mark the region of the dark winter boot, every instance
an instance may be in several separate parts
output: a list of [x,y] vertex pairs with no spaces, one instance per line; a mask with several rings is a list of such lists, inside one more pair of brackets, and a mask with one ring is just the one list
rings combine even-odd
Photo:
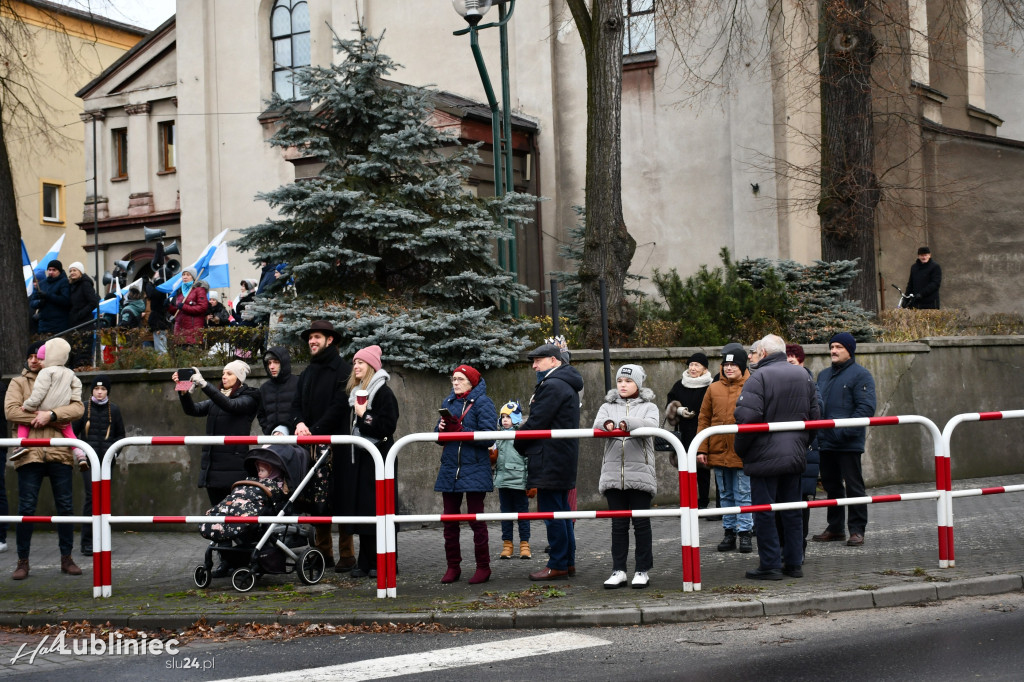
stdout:
[[477,569],[469,581],[470,584],[477,584],[485,582],[489,579],[491,572],[489,565],[489,541],[486,523],[481,522],[471,524],[474,536],[474,551]]
[[12,575],[12,580],[22,580],[27,578],[29,574],[29,560],[27,559],[18,559],[16,569]]
[[456,524],[456,531],[454,535],[449,532],[445,533],[444,539],[447,568],[446,572],[440,581],[443,583],[452,583],[458,580],[461,574],[461,550]]
[[737,546],[737,538],[735,530],[727,529],[724,537],[717,547],[717,550],[721,552],[735,550]]
[[753,551],[752,542],[752,533],[749,531],[743,531],[738,533],[739,541],[739,553],[749,553]]

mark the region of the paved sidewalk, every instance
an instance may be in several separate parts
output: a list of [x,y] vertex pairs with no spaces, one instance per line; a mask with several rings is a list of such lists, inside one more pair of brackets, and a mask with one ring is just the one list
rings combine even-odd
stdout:
[[[398,534],[398,599],[376,599],[376,581],[330,572],[318,586],[303,586],[292,576],[265,576],[251,593],[237,594],[223,578],[204,591],[196,588],[191,577],[208,544],[195,532],[127,532],[113,528],[112,598],[92,599],[92,560],[80,558],[85,575],[73,578],[60,573],[55,533],[37,525],[29,580],[10,581],[16,562],[14,547],[0,557],[0,625],[31,625],[86,620],[138,627],[182,627],[204,617],[209,621],[324,622],[339,624],[429,622],[476,628],[520,628],[667,623],[732,617],[880,607],[968,595],[1004,593],[1024,589],[1024,523],[1020,523],[1022,497],[1012,493],[954,500],[955,568],[938,569],[936,503],[930,500],[871,505],[865,546],[856,549],[840,543],[809,543],[803,578],[768,583],[744,579],[744,571],[757,565],[757,555],[714,551],[722,533],[719,520],[700,521],[703,590],[686,593],[682,588],[679,520],[654,518],[655,564],[648,590],[604,590],[603,582],[611,572],[609,519],[577,521],[577,576],[567,581],[532,583],[527,576],[546,561],[544,523],[533,522],[534,560],[499,560],[500,526],[490,523],[493,576],[487,584],[471,586],[465,581],[473,571],[471,534],[463,525],[463,580],[447,586],[438,582],[445,568],[440,528],[409,529]],[[1024,476],[958,482],[957,489],[1024,483]],[[929,485],[905,485],[870,490],[871,495],[928,490]],[[812,510],[810,535],[825,528],[825,509]]]

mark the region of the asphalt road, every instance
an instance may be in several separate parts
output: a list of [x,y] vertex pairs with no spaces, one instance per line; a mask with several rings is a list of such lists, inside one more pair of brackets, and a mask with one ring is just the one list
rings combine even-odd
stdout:
[[30,644],[13,666],[8,645],[0,652],[0,676],[29,680],[55,680],[55,673],[81,680],[212,680],[264,678],[275,682],[402,678],[429,681],[474,680],[724,680],[936,680],[981,677],[991,680],[1020,680],[1020,643],[1024,641],[1024,592],[994,596],[967,598],[897,608],[747,619],[725,619],[682,625],[530,631],[474,631],[439,634],[356,634],[275,641],[198,642],[182,647],[176,656],[41,656],[29,663]]

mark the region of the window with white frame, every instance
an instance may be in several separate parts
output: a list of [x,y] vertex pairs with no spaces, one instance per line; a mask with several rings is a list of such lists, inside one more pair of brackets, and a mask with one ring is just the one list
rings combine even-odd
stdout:
[[273,91],[285,99],[298,99],[303,96],[294,82],[293,73],[296,68],[310,65],[311,46],[309,9],[306,0],[276,0],[271,13],[271,36],[273,52]]
[[62,208],[62,203],[63,185],[56,183],[43,180],[41,186],[41,222],[50,224],[55,223],[63,223]]
[[656,48],[655,36],[654,5],[655,0],[623,0],[623,15],[625,22],[623,49],[623,55],[635,55],[654,52]]

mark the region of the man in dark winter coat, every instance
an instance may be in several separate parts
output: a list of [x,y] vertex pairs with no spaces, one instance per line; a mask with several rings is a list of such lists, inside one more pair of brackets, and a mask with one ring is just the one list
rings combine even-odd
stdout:
[[941,268],[937,262],[931,260],[931,252],[928,246],[923,246],[918,249],[918,258],[911,268],[909,277],[905,292],[906,296],[911,297],[906,307],[918,309],[940,309],[939,290],[942,278]]
[[[745,383],[733,413],[737,424],[815,420],[821,418],[815,385],[806,371],[787,362],[785,342],[776,335],[768,335],[759,342],[756,358],[758,369]],[[806,465],[806,454],[811,435],[807,430],[775,433],[737,434],[734,447],[743,461],[744,471],[751,481],[751,504],[758,505],[799,501],[802,475]],[[756,512],[754,517],[759,563],[758,568],[745,572],[749,579],[782,580],[784,575],[797,578],[802,577],[803,547],[803,526],[801,509],[777,512],[782,516],[785,544],[783,557],[773,512]]]
[[[350,435],[351,410],[345,388],[352,369],[350,364],[341,357],[337,348],[338,334],[329,320],[317,320],[300,335],[307,344],[311,354],[310,363],[299,377],[293,404],[294,434],[298,436],[315,435]],[[314,526],[316,545],[324,555],[328,567],[335,566],[330,528],[330,524]],[[352,535],[339,532],[339,559],[336,570],[349,570],[355,565]],[[331,491],[341,491],[341,486],[337,484],[343,462],[335,461],[331,475]],[[332,510],[340,505],[338,500],[332,498]]]
[[36,313],[38,321],[38,333],[48,335],[57,334],[66,330],[69,325],[69,315],[71,304],[69,282],[63,270],[62,263],[58,260],[51,260],[47,266],[45,279],[34,279],[34,290],[29,300],[30,306]]
[[162,271],[158,269],[151,279],[144,283],[145,295],[149,299],[150,313],[148,320],[148,326],[153,334],[153,342],[154,350],[159,354],[167,354],[167,338],[170,325],[167,316],[167,295],[156,288],[163,282]]
[[278,346],[268,350],[263,359],[264,366],[270,379],[260,386],[261,402],[257,417],[264,435],[290,435],[292,427],[298,421],[300,416],[295,410],[295,402],[299,381],[299,377],[291,373],[290,355],[286,347]]
[[[850,332],[842,332],[833,336],[829,344],[832,366],[819,373],[817,382],[823,403],[823,418],[828,419],[873,417],[876,409],[875,383],[870,372],[855,362],[856,341]],[[822,484],[830,499],[866,496],[866,491],[862,472],[861,459],[865,447],[866,431],[864,427],[830,429],[819,432],[820,467]],[[846,507],[836,506],[827,509],[828,526],[824,532],[812,537],[815,542],[840,541],[846,539],[843,526],[846,519]],[[850,505],[848,525],[850,533],[849,546],[863,546],[868,513],[866,505]]]
[[[563,363],[561,350],[553,344],[545,344],[527,354],[532,359],[538,382],[530,401],[529,418],[521,425],[521,430],[579,429],[580,409],[579,391],[583,389],[583,379],[576,369]],[[578,441],[574,439],[517,440],[515,445],[518,452],[528,459],[528,473],[527,488],[537,488],[538,510],[543,512],[570,511],[568,492],[575,487],[578,461]],[[529,576],[532,581],[562,579],[575,574],[575,539],[572,520],[546,520],[548,540],[551,549],[547,566]]]

